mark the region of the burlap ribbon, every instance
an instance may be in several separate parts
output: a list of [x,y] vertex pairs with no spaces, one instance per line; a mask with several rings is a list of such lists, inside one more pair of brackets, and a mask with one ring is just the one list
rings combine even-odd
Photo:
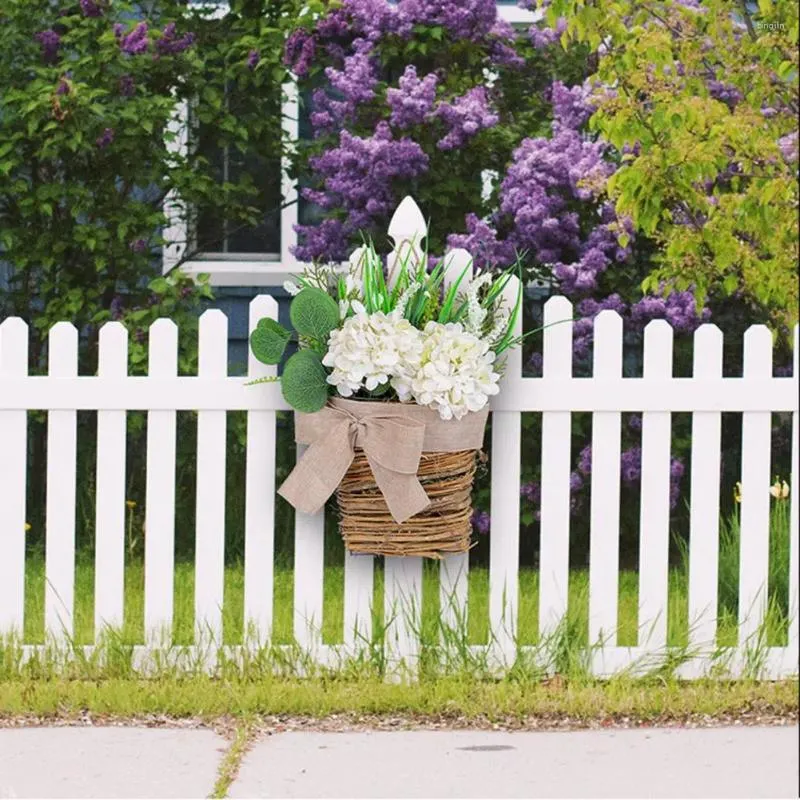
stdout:
[[295,412],[295,438],[298,443],[310,445],[279,490],[279,494],[298,510],[307,513],[317,513],[337,488],[352,462],[357,447],[364,451],[377,484],[395,521],[401,523],[429,507],[430,501],[416,475],[422,452],[451,452],[481,448],[489,409],[470,413],[460,420],[443,421],[433,409],[395,402],[355,401],[332,397],[326,408],[311,414]]

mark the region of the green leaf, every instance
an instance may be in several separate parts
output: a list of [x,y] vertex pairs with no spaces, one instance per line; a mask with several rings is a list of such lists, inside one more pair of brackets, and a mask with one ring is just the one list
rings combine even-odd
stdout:
[[288,359],[281,378],[281,387],[283,396],[289,405],[298,411],[308,413],[312,413],[323,408],[327,400],[328,394],[327,373],[318,354],[310,350],[299,350]]
[[295,330],[301,335],[326,344],[330,332],[339,326],[339,309],[337,303],[325,292],[320,289],[312,287],[305,287],[293,300],[290,307],[290,317]]
[[263,363],[273,365],[279,362],[284,352],[291,335],[289,331],[272,318],[265,318],[260,320],[256,328],[251,334],[250,342],[253,353],[257,359]]

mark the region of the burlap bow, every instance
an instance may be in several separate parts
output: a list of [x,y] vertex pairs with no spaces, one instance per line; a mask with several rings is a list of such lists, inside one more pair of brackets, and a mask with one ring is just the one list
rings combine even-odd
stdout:
[[443,421],[436,411],[415,405],[390,402],[353,401],[334,397],[324,409],[311,414],[295,413],[295,440],[309,447],[279,490],[279,494],[298,510],[307,513],[317,513],[337,488],[352,462],[357,448],[362,448],[394,521],[401,523],[429,507],[430,501],[416,475],[422,452],[451,452],[481,448],[488,411],[474,412],[458,421]]

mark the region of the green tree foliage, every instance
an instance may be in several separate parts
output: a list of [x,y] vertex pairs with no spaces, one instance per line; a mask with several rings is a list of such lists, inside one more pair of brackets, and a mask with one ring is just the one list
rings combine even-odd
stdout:
[[553,0],[546,13],[569,22],[562,41],[583,40],[600,53],[595,78],[599,88],[592,126],[625,156],[609,187],[619,212],[631,216],[638,231],[654,238],[659,246],[656,269],[647,277],[645,288],[654,289],[663,281],[683,289],[694,284],[700,302],[708,295],[739,295],[768,310],[781,327],[797,321],[798,270],[798,172],[797,149],[798,82],[798,4],[793,0],[761,0],[757,4],[724,0],[652,2],[648,0]]

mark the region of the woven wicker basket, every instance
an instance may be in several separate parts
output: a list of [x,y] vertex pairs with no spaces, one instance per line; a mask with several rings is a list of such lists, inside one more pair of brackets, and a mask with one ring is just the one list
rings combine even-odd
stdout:
[[377,485],[363,451],[357,448],[355,458],[337,490],[341,532],[346,548],[353,553],[393,556],[416,556],[439,558],[449,554],[466,552],[471,546],[471,496],[478,450],[432,453],[423,451],[417,475],[432,503],[428,508],[401,524],[395,522]]

